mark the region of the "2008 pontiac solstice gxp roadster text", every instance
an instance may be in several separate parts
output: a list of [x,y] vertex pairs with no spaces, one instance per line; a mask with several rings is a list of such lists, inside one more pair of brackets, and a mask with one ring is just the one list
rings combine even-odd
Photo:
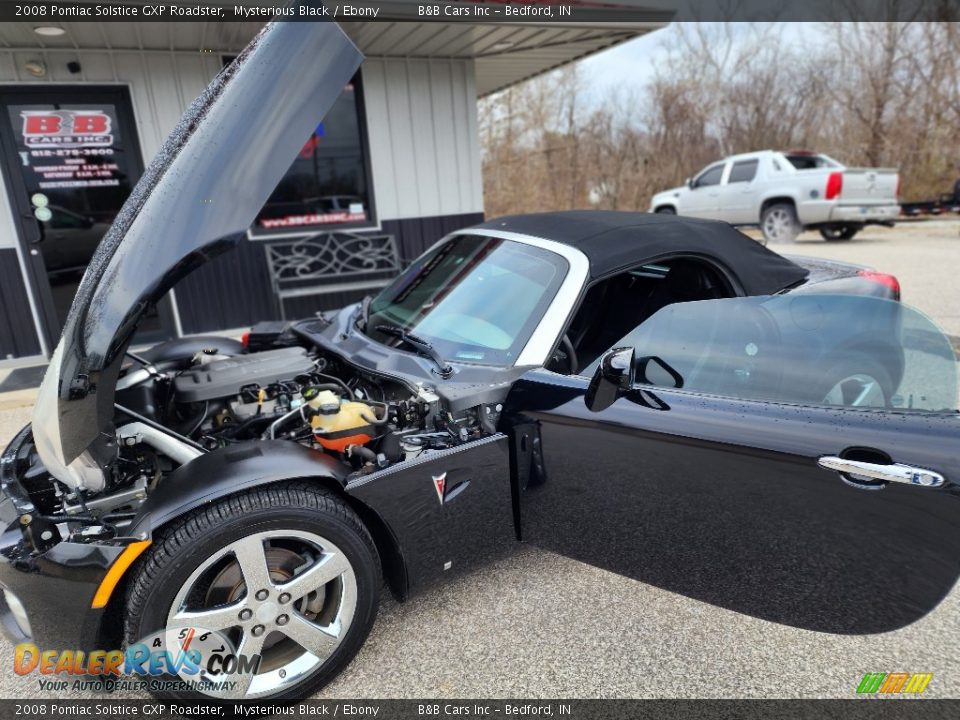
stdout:
[[335,24],[276,23],[267,27],[193,105],[136,188],[85,274],[39,394],[33,418],[2,456],[2,620],[9,636],[47,648],[117,648],[168,628],[208,628],[260,663],[225,695],[280,700],[306,696],[341,671],[361,647],[375,619],[382,578],[399,599],[522,540],[703,601],[775,622],[832,633],[881,633],[913,622],[939,603],[960,574],[960,461],[955,358],[950,343],[928,320],[901,303],[895,277],[854,266],[783,258],[722,223],[634,213],[573,212],[498,219],[442,238],[372,299],[300,321],[254,327],[246,344],[222,338],[183,338],[136,355],[127,348],[145,311],[187,272],[238,243],[295,154],[361,62],[360,54]]

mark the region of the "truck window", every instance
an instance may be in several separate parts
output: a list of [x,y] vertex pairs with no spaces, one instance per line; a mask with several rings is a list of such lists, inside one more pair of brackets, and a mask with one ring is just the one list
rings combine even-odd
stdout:
[[836,163],[825,156],[812,153],[792,153],[784,155],[788,161],[798,170],[829,168],[837,167]]
[[694,188],[716,185],[719,185],[723,172],[724,166],[722,163],[711,167],[704,171],[694,182]]
[[758,164],[758,159],[740,161],[733,164],[728,180],[728,184],[740,182],[749,182],[753,180],[756,175]]

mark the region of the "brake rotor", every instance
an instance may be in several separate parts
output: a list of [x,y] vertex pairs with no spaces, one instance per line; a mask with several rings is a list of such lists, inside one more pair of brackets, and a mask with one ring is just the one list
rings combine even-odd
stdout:
[[[203,598],[203,606],[208,608],[231,603],[237,601],[246,594],[246,587],[239,564],[235,561],[229,563],[214,576]],[[281,584],[289,581],[295,577],[297,568],[305,565],[309,560],[293,550],[283,547],[270,547],[264,550],[270,579],[274,584]],[[320,588],[295,601],[294,608],[308,620],[314,621],[323,610],[326,597],[325,588]],[[286,639],[282,634],[271,633],[263,644],[263,651],[267,650]]]

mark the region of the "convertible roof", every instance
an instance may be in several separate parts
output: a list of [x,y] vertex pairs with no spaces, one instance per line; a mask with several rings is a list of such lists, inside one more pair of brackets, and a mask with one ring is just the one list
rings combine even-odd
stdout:
[[678,253],[705,256],[715,259],[734,273],[748,295],[762,295],[775,293],[804,279],[808,270],[764,247],[726,223],[667,215],[636,212],[601,211],[567,211],[502,217],[482,224],[476,228],[515,232],[563,243],[580,249],[589,258],[592,280],[643,262]]

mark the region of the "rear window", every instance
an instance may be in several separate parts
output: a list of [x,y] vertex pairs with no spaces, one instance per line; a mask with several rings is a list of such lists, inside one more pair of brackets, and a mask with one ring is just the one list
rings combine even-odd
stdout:
[[798,170],[817,169],[838,167],[836,163],[829,158],[823,155],[808,153],[786,153],[785,156],[790,163]]
[[758,164],[758,159],[735,162],[731,170],[728,183],[747,182],[752,181],[756,175]]

